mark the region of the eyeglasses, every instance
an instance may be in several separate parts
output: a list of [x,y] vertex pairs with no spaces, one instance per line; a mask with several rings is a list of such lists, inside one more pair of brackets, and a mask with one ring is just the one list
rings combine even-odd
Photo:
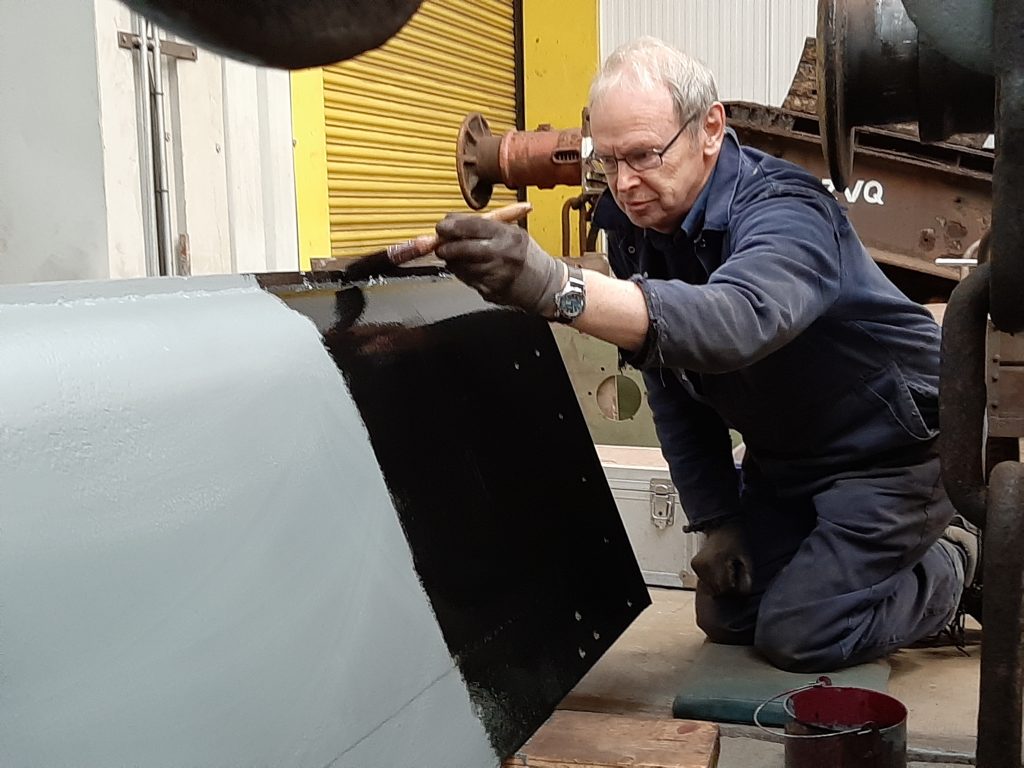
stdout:
[[635,171],[640,172],[652,170],[659,167],[663,164],[663,157],[671,148],[696,116],[685,121],[679,129],[663,148],[659,150],[654,148],[642,149],[631,152],[620,158],[613,154],[607,155],[592,155],[590,159],[591,166],[595,171],[608,177],[616,175],[618,171],[618,163],[624,162]]

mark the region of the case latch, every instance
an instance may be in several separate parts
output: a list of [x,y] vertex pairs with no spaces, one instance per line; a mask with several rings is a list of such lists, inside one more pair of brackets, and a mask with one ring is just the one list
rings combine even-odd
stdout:
[[651,479],[650,485],[651,521],[658,529],[664,529],[673,525],[676,495],[674,486],[668,481],[657,479]]

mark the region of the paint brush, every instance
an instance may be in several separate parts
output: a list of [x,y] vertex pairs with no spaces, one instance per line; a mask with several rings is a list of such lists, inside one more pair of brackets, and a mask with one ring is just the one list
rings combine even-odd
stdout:
[[[367,279],[372,276],[392,274],[395,267],[417,258],[423,257],[432,252],[445,241],[435,233],[421,235],[401,243],[394,244],[380,251],[360,257],[350,266],[344,270],[344,279],[353,282]],[[509,223],[513,223],[521,219],[533,209],[529,202],[518,202],[480,214],[482,218]]]

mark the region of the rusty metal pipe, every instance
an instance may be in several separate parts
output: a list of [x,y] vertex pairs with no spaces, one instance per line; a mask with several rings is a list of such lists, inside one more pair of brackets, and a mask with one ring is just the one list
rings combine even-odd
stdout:
[[586,252],[592,252],[596,250],[600,230],[594,226],[590,226],[588,230],[586,241]]
[[1020,439],[1015,437],[994,437],[990,435],[987,440],[985,462],[987,479],[994,467],[1004,462],[1017,462],[1021,461],[1020,444]]
[[579,197],[579,212],[578,231],[580,254],[581,257],[589,251],[593,250],[589,245],[589,226],[591,219],[591,199],[584,194]]
[[1024,198],[1024,5],[1018,0],[995,0],[995,15],[994,52],[998,94],[996,140],[997,149],[993,177],[992,268],[991,313],[993,321],[999,330],[1016,334],[1024,329]]
[[983,430],[986,410],[987,393],[985,379],[986,358],[985,354],[988,308],[990,265],[984,263],[963,280],[952,293],[945,313],[941,353],[940,386],[940,457],[944,482],[948,494],[956,509],[975,525],[984,529],[988,495],[983,458],[984,442]]
[[501,136],[487,136],[480,138],[477,148],[477,170],[482,180],[486,183],[492,184],[503,181],[502,169],[500,160],[503,141]]
[[558,185],[580,185],[582,180],[581,159],[582,130],[578,128],[558,131],[548,129],[533,131],[510,131],[502,137],[499,157],[502,182],[512,188],[530,186],[542,188],[552,188]]
[[577,228],[579,252],[579,256],[583,256],[588,250],[587,226],[588,222],[587,199],[586,194],[566,199],[562,206],[561,213],[562,256],[566,258],[571,257],[571,210],[579,211],[579,218]]
[[570,254],[570,212],[572,207],[573,197],[565,200],[562,206],[561,211],[562,258],[568,258]]
[[984,570],[983,639],[978,727],[977,764],[980,768],[1017,768],[1021,767],[1022,729],[1022,660],[1024,656],[1024,559],[1020,556],[1024,548],[1024,466],[1016,462],[1005,462],[994,468],[991,477],[988,514],[983,546]]

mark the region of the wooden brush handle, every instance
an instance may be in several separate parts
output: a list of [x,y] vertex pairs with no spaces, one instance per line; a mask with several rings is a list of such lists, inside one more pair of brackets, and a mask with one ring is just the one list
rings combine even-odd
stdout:
[[[434,233],[420,236],[400,244],[390,246],[387,250],[389,260],[395,265],[399,265],[433,252],[444,240]],[[499,221],[506,223],[513,223],[523,218],[532,210],[532,205],[527,202],[517,202],[481,214],[481,218]]]

